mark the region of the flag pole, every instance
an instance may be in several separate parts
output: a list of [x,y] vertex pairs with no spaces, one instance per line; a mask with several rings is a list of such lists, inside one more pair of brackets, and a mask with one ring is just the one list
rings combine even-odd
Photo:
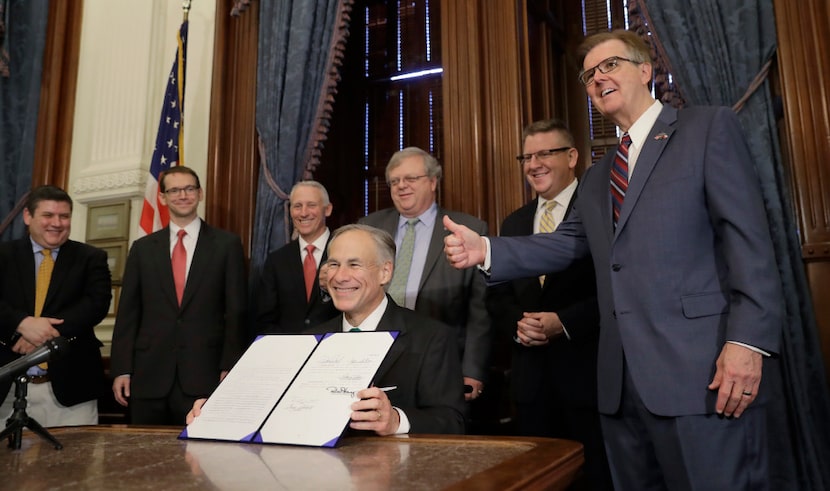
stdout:
[[183,22],[184,22],[188,21],[189,9],[190,11],[191,5],[191,0],[184,0],[182,5],[183,13]]

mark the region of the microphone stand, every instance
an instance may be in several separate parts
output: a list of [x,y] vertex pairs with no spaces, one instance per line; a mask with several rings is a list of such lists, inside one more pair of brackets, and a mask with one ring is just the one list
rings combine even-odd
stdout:
[[0,434],[0,439],[7,436],[9,441],[8,447],[14,449],[20,449],[22,441],[22,431],[24,427],[28,428],[36,434],[48,441],[52,443],[55,449],[59,450],[63,448],[62,444],[34,419],[28,416],[26,412],[27,400],[26,400],[29,377],[25,373],[18,376],[15,380],[15,401],[13,404],[14,411],[7,421],[5,429]]

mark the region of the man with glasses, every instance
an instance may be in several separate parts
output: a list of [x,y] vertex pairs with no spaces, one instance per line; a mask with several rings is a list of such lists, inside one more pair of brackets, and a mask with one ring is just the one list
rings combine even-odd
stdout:
[[693,107],[680,110],[663,106],[651,96],[652,65],[646,43],[633,32],[613,31],[590,36],[580,45],[581,79],[595,107],[618,126],[622,137],[616,153],[609,153],[584,173],[572,214],[554,233],[520,238],[484,238],[447,220],[446,256],[457,267],[480,265],[489,271],[491,282],[566,268],[573,261],[592,254],[596,274],[601,321],[598,361],[598,404],[614,483],[618,489],[766,489],[770,488],[765,402],[774,396],[768,377],[761,377],[767,357],[778,352],[781,333],[781,286],[758,179],[739,121],[728,107]]
[[237,235],[212,227],[198,217],[197,206],[204,199],[198,176],[191,168],[176,166],[162,173],[159,180],[160,200],[167,206],[170,216],[170,226],[134,242],[127,260],[112,341],[111,372],[115,377],[112,387],[116,402],[129,407],[132,424],[183,425],[186,415],[195,400],[212,392],[243,351],[243,332],[247,306],[245,266],[241,241]]
[[486,286],[484,280],[473,271],[462,271],[452,268],[443,258],[443,239],[446,233],[441,221],[444,216],[449,216],[458,223],[462,223],[481,234],[487,234],[487,223],[467,214],[446,210],[436,204],[438,182],[442,175],[442,168],[433,156],[418,147],[408,147],[393,154],[386,168],[386,177],[394,207],[372,213],[359,221],[386,231],[395,238],[397,249],[395,275],[389,287],[390,295],[398,304],[422,313],[456,329],[462,361],[462,369],[467,392],[465,398],[472,401],[482,394],[488,366],[491,338],[491,327],[485,304]]
[[[581,442],[585,448],[585,476],[591,490],[613,490],[605,452],[597,406],[597,345],[599,333],[599,316],[593,266],[590,257],[584,257],[563,271],[531,276],[489,287],[487,304],[500,346],[511,345],[510,386],[516,409],[516,432],[521,435],[571,439]],[[534,122],[523,131],[523,150],[517,161],[526,181],[536,194],[537,198],[513,212],[503,221],[501,236],[522,236],[537,233],[550,233],[570,214],[578,183],[575,173],[579,155],[572,135],[563,121],[553,119]]]

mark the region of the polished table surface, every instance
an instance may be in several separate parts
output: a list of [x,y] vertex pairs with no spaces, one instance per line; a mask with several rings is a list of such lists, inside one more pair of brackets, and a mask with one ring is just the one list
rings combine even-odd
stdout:
[[569,441],[537,438],[413,435],[402,437],[346,437],[336,449],[204,441],[176,439],[181,429],[158,427],[102,426],[50,428],[50,432],[65,448],[57,451],[47,442],[29,431],[24,431],[21,449],[13,450],[0,441],[0,488],[19,491],[76,489],[161,490],[215,489],[222,490],[257,489],[361,490],[366,489],[465,489],[488,490],[526,489],[565,489],[573,480],[583,461],[581,444]]

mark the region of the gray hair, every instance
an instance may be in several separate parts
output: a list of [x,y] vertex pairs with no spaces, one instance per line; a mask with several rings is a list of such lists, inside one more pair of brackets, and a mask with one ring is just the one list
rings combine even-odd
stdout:
[[[317,181],[311,180],[304,180],[296,183],[292,188],[289,196],[293,196],[295,190],[298,188],[303,186],[315,188],[319,190],[322,196],[323,200],[323,206],[328,206],[330,203],[329,195],[326,189],[322,184]],[[290,197],[289,200],[290,203]]]
[[440,179],[442,176],[442,167],[434,157],[424,150],[418,147],[411,146],[398,151],[393,154],[388,163],[385,170],[385,176],[388,183],[390,172],[400,165],[404,159],[414,156],[418,156],[422,157],[426,174],[428,177]]
[[334,241],[342,234],[353,231],[361,231],[369,234],[375,244],[376,254],[378,258],[378,265],[382,264],[386,262],[390,262],[394,265],[395,260],[396,248],[395,242],[391,235],[387,232],[378,228],[363,224],[349,224],[338,228],[333,232],[329,242],[329,249]]

